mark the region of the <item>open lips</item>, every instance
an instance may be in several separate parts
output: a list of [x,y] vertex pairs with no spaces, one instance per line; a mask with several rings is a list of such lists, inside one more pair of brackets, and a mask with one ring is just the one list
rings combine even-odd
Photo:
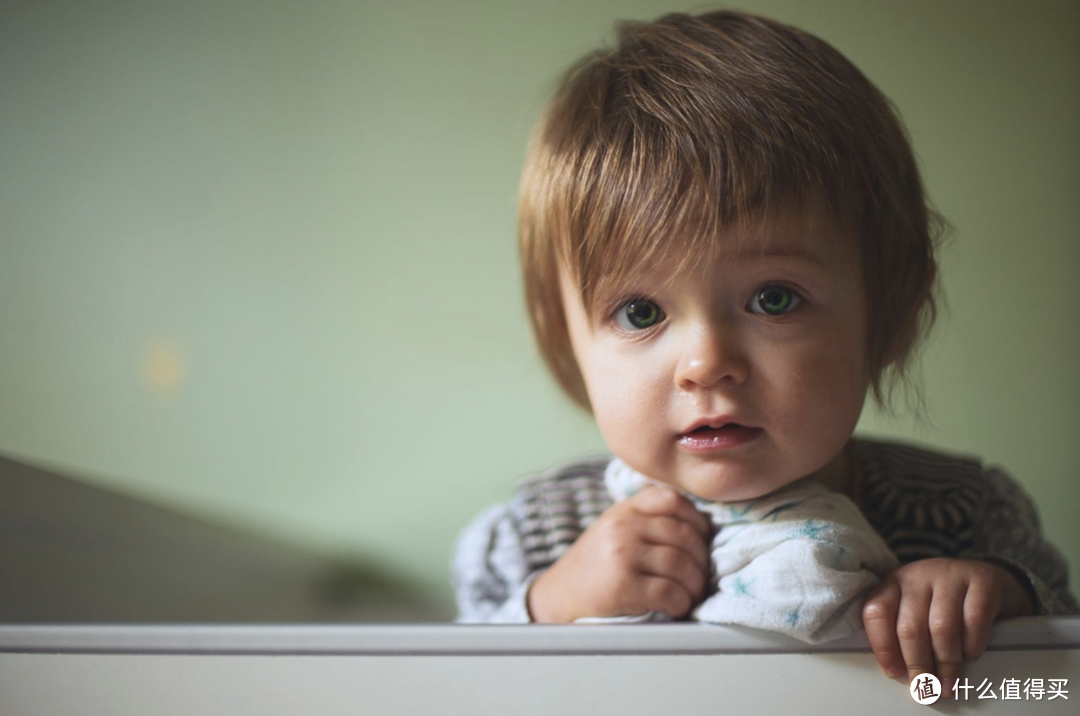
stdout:
[[699,425],[678,437],[678,443],[684,447],[694,452],[704,452],[729,449],[743,445],[755,439],[764,431],[760,428],[745,426],[735,422],[726,422],[717,421]]

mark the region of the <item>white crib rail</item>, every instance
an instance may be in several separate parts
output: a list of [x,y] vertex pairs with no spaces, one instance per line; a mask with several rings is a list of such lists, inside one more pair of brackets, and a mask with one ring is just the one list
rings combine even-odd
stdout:
[[[908,695],[908,683],[882,677],[862,635],[814,648],[781,636],[743,629],[690,624],[541,626],[382,625],[378,626],[130,625],[0,625],[0,714],[191,714],[220,713],[299,714],[594,714],[769,713],[889,715],[921,709]],[[1080,618],[1030,618],[998,623],[988,653],[967,668],[968,690],[959,703],[939,701],[934,710],[978,714],[1075,714],[1080,697]]]

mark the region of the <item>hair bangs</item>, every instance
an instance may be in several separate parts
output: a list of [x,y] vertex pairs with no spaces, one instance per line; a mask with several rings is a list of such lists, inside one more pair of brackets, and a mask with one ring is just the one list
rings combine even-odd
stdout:
[[[573,167],[559,178],[548,197],[561,208],[549,207],[569,218],[558,240],[561,264],[574,275],[587,306],[597,297],[619,292],[634,276],[643,274],[675,276],[688,266],[712,266],[724,247],[716,239],[727,226],[795,208],[823,198],[830,207],[843,192],[824,189],[838,184],[832,155],[821,156],[818,142],[775,136],[778,126],[786,126],[765,108],[732,94],[706,101],[680,78],[688,70],[660,64],[634,63],[620,57],[617,70],[593,65],[593,82],[583,81],[578,91],[590,99],[566,98],[594,110],[589,116],[546,129],[563,134],[554,139],[561,155],[556,164]],[[762,131],[762,117],[768,118],[771,126]]]

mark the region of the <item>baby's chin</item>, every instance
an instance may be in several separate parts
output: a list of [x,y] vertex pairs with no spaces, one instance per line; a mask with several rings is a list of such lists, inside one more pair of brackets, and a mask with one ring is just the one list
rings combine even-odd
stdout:
[[656,470],[660,474],[653,479],[670,485],[691,496],[709,502],[744,502],[765,497],[797,483],[808,481],[820,482],[830,490],[847,493],[849,471],[845,455],[842,451],[823,465],[810,461],[764,464],[755,464],[751,461],[704,462],[696,464],[678,464],[670,466],[670,470]]
[[615,452],[622,462],[637,472],[657,482],[665,484],[685,494],[689,497],[708,502],[743,502],[762,498],[803,479],[807,475],[804,464],[788,464],[780,462],[732,457],[728,459],[682,459],[678,456],[650,461],[639,459],[647,456],[639,455],[626,457]]
[[761,498],[780,490],[800,480],[798,479],[768,481],[758,478],[750,477],[742,479],[727,477],[692,475],[683,476],[675,475],[670,479],[656,478],[661,482],[668,484],[693,498],[708,502],[732,503],[749,501]]

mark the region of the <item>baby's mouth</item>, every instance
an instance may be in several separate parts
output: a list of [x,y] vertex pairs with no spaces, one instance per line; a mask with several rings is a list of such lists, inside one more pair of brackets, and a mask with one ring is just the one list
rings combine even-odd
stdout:
[[736,447],[751,441],[763,432],[761,428],[748,427],[734,422],[729,422],[717,426],[707,425],[700,426],[679,436],[677,442],[685,447],[695,451]]

